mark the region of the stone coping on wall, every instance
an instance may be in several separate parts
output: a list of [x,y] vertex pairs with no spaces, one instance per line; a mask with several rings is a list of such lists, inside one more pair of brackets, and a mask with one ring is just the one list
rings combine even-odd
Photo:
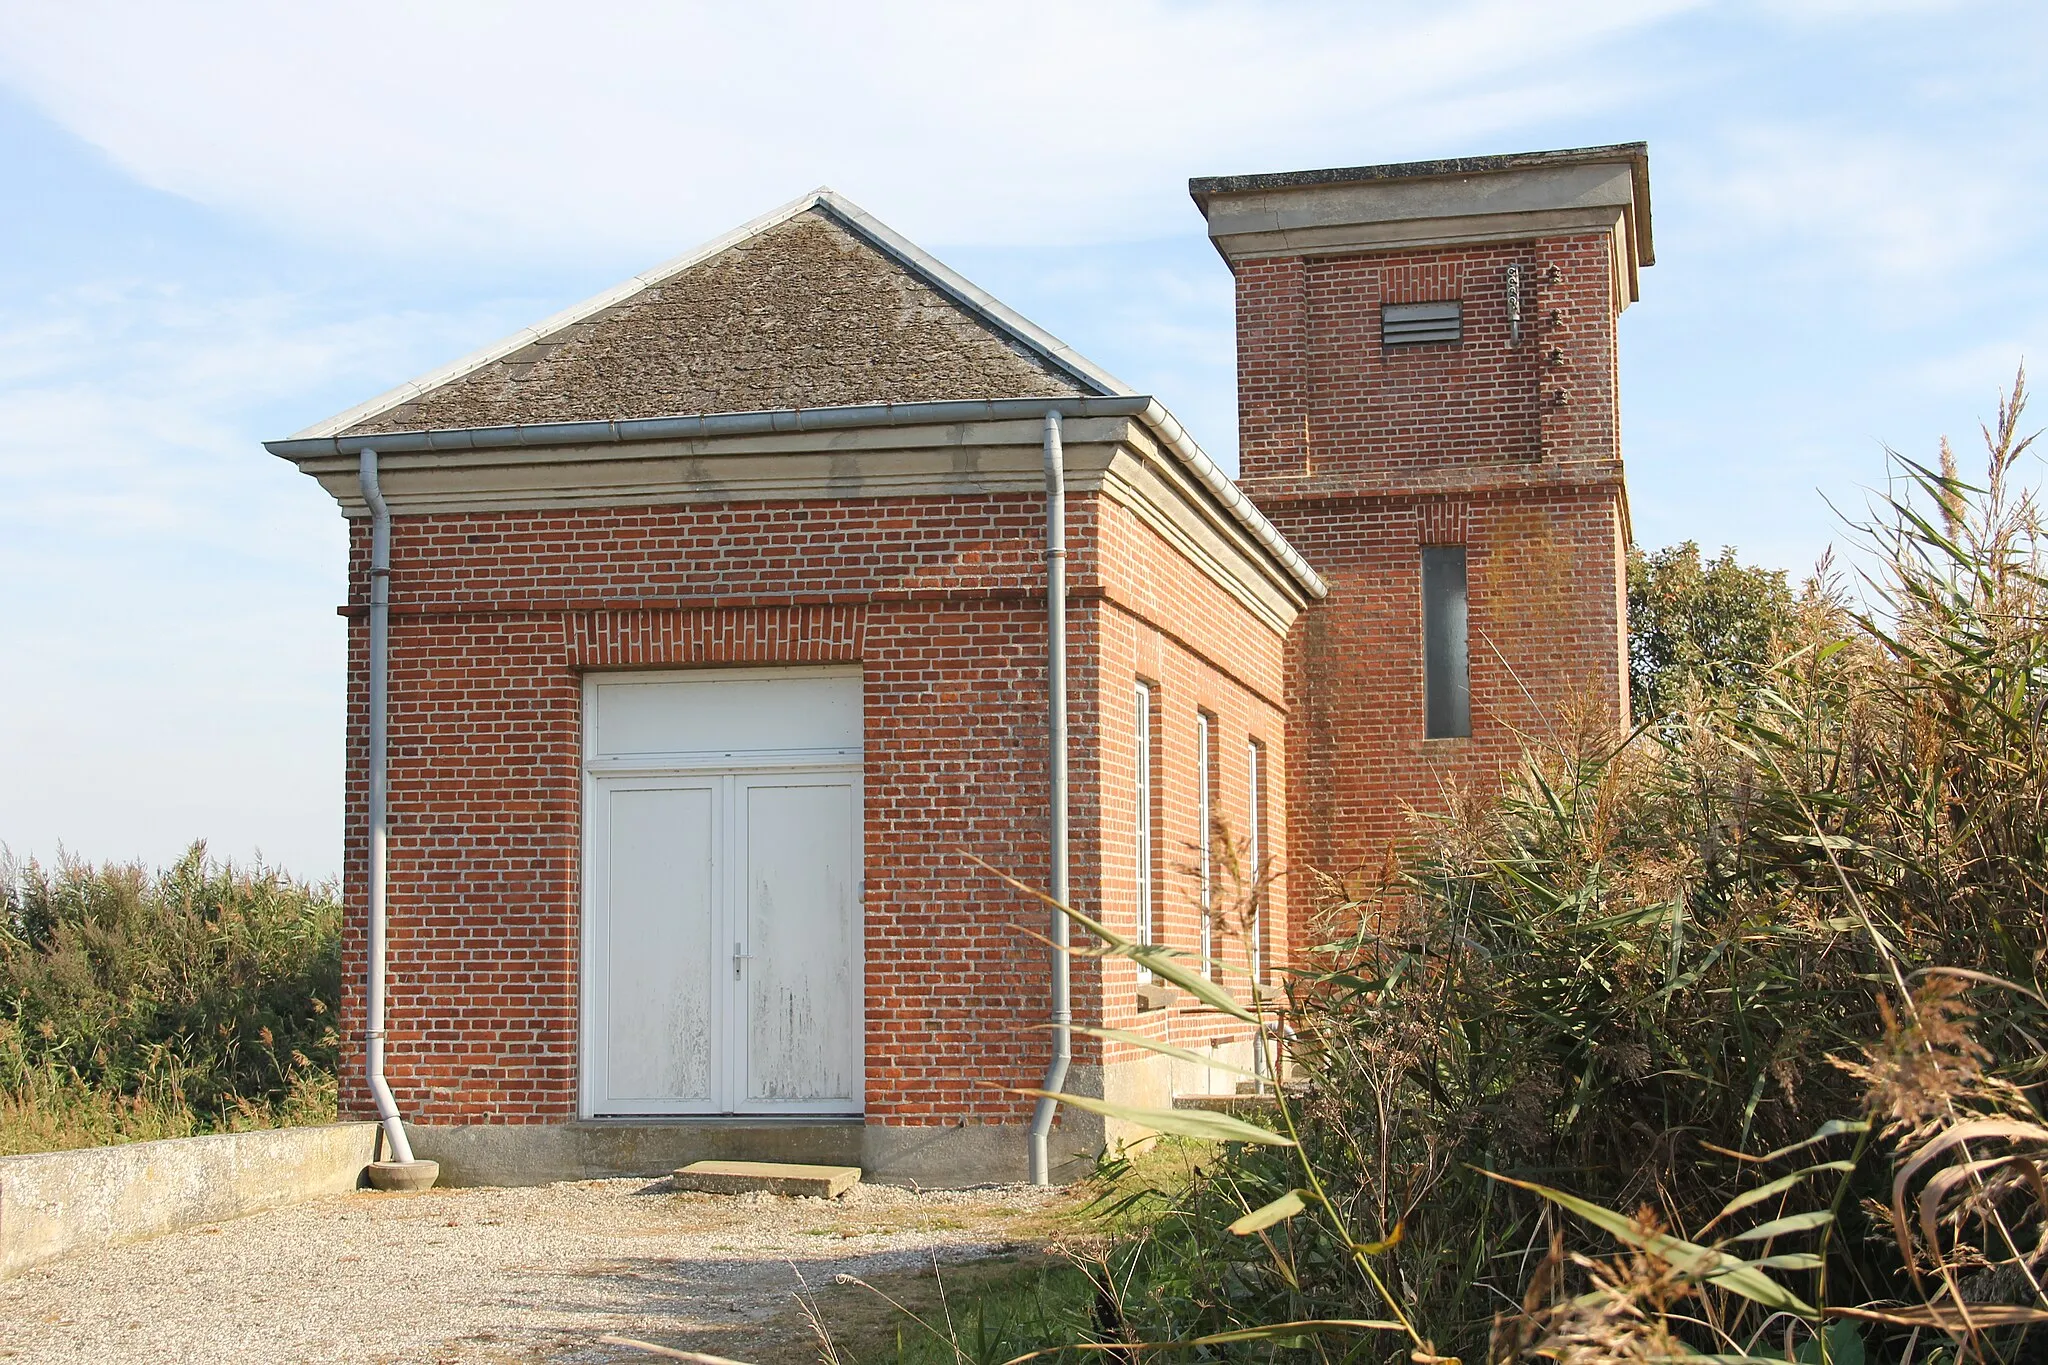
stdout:
[[352,1191],[374,1155],[379,1126],[368,1121],[143,1142],[0,1158],[0,1279],[62,1256]]

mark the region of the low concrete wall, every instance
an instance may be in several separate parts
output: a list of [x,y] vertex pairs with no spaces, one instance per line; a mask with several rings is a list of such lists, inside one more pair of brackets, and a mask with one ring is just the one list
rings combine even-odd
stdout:
[[364,1122],[204,1136],[0,1158],[0,1279],[72,1252],[142,1239],[193,1225],[219,1221],[355,1189],[375,1150],[379,1126]]

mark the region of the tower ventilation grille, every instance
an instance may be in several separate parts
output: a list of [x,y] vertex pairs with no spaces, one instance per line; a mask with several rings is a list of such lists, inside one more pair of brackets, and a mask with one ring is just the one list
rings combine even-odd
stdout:
[[1415,303],[1389,304],[1382,305],[1382,342],[1387,348],[1432,344],[1458,344],[1462,338],[1462,302],[1457,300]]

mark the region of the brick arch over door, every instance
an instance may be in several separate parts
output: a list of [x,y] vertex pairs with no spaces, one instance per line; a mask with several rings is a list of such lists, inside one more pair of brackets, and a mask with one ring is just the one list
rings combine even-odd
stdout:
[[866,615],[862,607],[841,605],[794,606],[696,610],[640,610],[579,612],[569,616],[568,660],[571,667],[585,670],[638,667],[671,667],[709,664],[854,662],[860,659]]

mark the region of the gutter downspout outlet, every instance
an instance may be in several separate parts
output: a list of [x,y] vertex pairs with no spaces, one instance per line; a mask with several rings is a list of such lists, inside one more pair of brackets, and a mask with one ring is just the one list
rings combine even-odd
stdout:
[[390,513],[379,484],[376,451],[367,448],[360,453],[360,488],[372,518],[368,660],[369,711],[368,758],[368,927],[365,1036],[365,1076],[383,1129],[389,1160],[371,1162],[367,1172],[371,1185],[383,1190],[429,1189],[438,1177],[438,1163],[415,1159],[385,1073],[387,892],[388,644],[389,625]]
[[[1045,415],[1044,462],[1047,502],[1046,562],[1047,569],[1050,819],[1050,896],[1061,906],[1069,901],[1066,631],[1066,556],[1064,503],[1064,466],[1061,413],[1056,408]],[[1051,918],[1051,1011],[1053,1055],[1039,1089],[1055,1095],[1062,1090],[1071,1059],[1069,923],[1066,915],[1055,909]],[[1051,1184],[1048,1141],[1057,1105],[1056,1099],[1042,1097],[1037,1101],[1030,1129],[1029,1166],[1031,1184],[1042,1186]]]

